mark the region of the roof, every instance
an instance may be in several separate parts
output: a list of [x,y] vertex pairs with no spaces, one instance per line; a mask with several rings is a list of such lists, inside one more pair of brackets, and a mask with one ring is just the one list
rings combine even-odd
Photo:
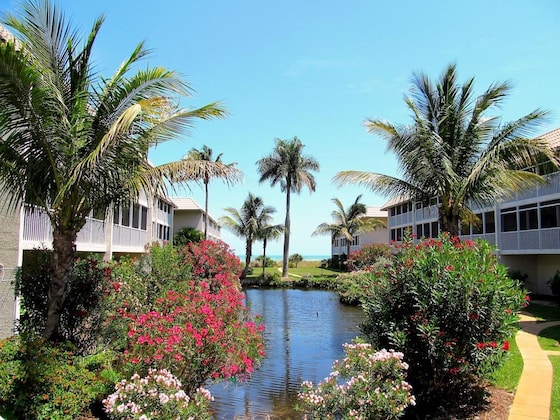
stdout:
[[177,210],[197,210],[204,211],[204,209],[193,199],[189,197],[172,197],[171,199],[176,206]]
[[377,207],[371,206],[372,207],[367,207],[367,211],[365,217],[385,218],[388,217],[388,212],[384,210],[381,209],[381,207]]
[[556,151],[560,150],[560,127],[539,136],[539,138],[546,140],[549,144],[552,149]]
[[[205,210],[193,199],[189,197],[172,197],[170,198],[175,205],[176,206],[175,210],[178,211],[184,210],[199,211],[202,213],[205,213]],[[209,213],[208,215],[210,220],[216,221]]]

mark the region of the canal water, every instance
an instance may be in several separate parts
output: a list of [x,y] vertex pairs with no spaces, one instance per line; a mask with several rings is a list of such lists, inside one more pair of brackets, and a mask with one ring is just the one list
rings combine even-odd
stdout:
[[210,389],[215,399],[212,405],[215,419],[221,420],[302,419],[302,415],[294,409],[301,381],[309,380],[315,383],[327,377],[335,360],[342,358],[344,352],[341,344],[350,341],[360,333],[359,326],[363,319],[363,313],[360,308],[341,304],[336,294],[328,291],[308,290],[249,289],[245,292],[246,302],[252,313],[262,315],[266,324],[265,337],[266,355],[260,367],[247,382],[239,384],[229,382],[212,386]]

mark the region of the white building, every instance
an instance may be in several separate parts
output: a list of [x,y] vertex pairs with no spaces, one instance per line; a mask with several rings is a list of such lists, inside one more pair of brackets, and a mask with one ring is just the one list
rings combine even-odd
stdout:
[[[350,251],[351,253],[356,251],[367,245],[374,244],[388,244],[389,242],[387,228],[380,228],[375,230],[366,232],[360,234],[354,235],[351,245]],[[331,243],[331,253],[333,261],[335,265],[340,261],[346,259],[347,247],[347,239],[344,237],[338,237]],[[385,210],[378,207],[370,206],[363,217],[374,218],[378,219],[387,225],[388,221],[388,212]]]
[[[460,238],[467,239],[484,239],[496,246],[500,262],[513,270],[517,270],[528,276],[526,285],[532,293],[547,295],[552,294],[547,282],[560,268],[560,171],[546,176],[547,183],[515,195],[510,198],[493,203],[483,208],[473,209],[482,222],[479,226],[462,225]],[[388,222],[389,238],[394,241],[400,241],[404,233],[408,230],[420,237],[435,237],[439,235],[438,214],[438,203],[434,200],[426,205],[402,198],[394,198],[382,207],[389,212]],[[541,136],[548,141],[555,152],[560,152],[560,127]]]
[[179,230],[185,227],[191,227],[201,232],[205,232],[205,224],[208,223],[208,240],[221,240],[221,228],[219,224],[211,215],[207,215],[204,209],[194,200],[188,197],[173,197],[172,200],[175,206],[174,214],[173,233],[174,234]]

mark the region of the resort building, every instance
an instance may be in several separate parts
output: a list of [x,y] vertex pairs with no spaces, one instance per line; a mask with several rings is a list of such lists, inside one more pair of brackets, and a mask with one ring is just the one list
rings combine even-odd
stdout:
[[203,208],[199,206],[197,202],[191,198],[187,197],[173,197],[172,200],[175,206],[174,213],[173,234],[185,227],[190,227],[204,233],[206,223],[208,223],[208,240],[221,240],[221,227],[215,219],[205,212]]
[[[484,239],[496,246],[500,262],[510,269],[526,277],[526,288],[535,294],[550,295],[551,291],[546,282],[560,269],[560,171],[545,176],[547,182],[482,208],[473,208],[481,223],[476,225],[464,224],[461,228],[461,239]],[[389,213],[388,218],[389,240],[394,241],[401,241],[405,233],[409,231],[419,237],[435,237],[439,235],[438,204],[436,200],[426,203],[415,202],[405,198],[394,198],[381,207]],[[539,137],[547,140],[556,153],[560,152],[560,127]]]
[[[389,244],[388,232],[388,228],[380,228],[375,230],[366,232],[360,234],[354,235],[351,245],[350,251],[351,253],[358,250],[367,245],[374,244]],[[331,245],[331,253],[333,265],[337,265],[341,261],[345,261],[347,257],[347,241],[349,240],[344,237],[336,237]],[[372,206],[367,208],[367,213],[362,217],[374,218],[378,219],[385,223],[386,227],[388,224],[388,213],[386,210]]]

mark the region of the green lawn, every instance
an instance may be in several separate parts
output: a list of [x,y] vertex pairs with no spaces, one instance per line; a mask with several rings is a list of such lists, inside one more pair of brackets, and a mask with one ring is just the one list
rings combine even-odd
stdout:
[[515,335],[509,339],[510,349],[504,362],[499,369],[494,372],[491,383],[498,388],[504,389],[511,392],[515,390],[518,384],[523,368],[523,360],[515,340]]
[[551,420],[560,420],[560,374],[557,373],[560,372],[560,356],[550,356],[549,358],[552,364],[554,372],[552,392],[551,400],[550,415]]

